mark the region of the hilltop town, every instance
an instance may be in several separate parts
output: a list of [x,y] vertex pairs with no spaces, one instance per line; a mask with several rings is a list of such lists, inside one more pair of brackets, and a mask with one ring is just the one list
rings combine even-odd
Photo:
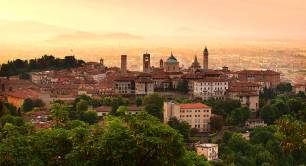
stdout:
[[[42,66],[37,72],[33,70],[16,75],[10,75],[0,78],[0,93],[2,101],[8,103],[11,107],[15,107],[15,114],[20,115],[33,124],[37,129],[44,128],[51,128],[60,122],[51,117],[58,104],[65,103],[72,111],[70,117],[78,117],[82,120],[89,123],[98,123],[103,125],[105,117],[127,111],[134,116],[144,111],[157,117],[165,123],[175,128],[175,124],[186,123],[188,128],[192,129],[195,141],[190,140],[190,134],[181,133],[196,150],[199,155],[204,155],[208,161],[218,160],[218,144],[210,142],[212,132],[217,134],[215,139],[222,137],[225,130],[237,131],[229,128],[235,126],[242,130],[243,138],[250,140],[248,130],[258,127],[267,126],[271,121],[259,111],[268,102],[262,103],[266,96],[279,93],[283,89],[296,94],[305,93],[306,87],[305,83],[293,85],[281,82],[281,73],[270,70],[246,70],[234,71],[225,66],[218,70],[210,69],[208,48],[203,49],[203,62],[199,62],[196,55],[188,68],[181,67],[180,62],[172,51],[165,59],[160,59],[159,66],[151,66],[151,54],[147,52],[142,55],[142,71],[132,71],[128,69],[128,55],[121,55],[121,67],[106,66],[102,58],[97,62],[84,62],[76,59],[72,56],[64,57],[74,63],[67,67],[62,66],[52,69]],[[226,112],[227,107],[233,107],[237,114]],[[41,59],[50,59],[55,62],[55,57],[46,55]]]

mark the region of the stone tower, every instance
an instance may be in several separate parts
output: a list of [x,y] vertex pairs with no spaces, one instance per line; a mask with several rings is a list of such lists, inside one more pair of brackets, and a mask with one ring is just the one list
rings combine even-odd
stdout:
[[143,72],[150,72],[151,71],[150,60],[150,54],[149,53],[145,53],[144,55],[143,53]]
[[203,68],[204,70],[208,70],[208,50],[206,46],[205,47],[205,48],[203,52]]
[[127,55],[121,55],[121,72],[125,73],[126,71],[127,73]]
[[164,67],[163,59],[160,59],[160,69],[163,69]]

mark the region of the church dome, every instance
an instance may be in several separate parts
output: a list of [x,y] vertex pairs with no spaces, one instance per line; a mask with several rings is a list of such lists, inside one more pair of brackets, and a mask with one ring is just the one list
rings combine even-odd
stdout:
[[177,59],[174,57],[172,53],[171,52],[171,56],[167,59],[167,63],[178,63]]

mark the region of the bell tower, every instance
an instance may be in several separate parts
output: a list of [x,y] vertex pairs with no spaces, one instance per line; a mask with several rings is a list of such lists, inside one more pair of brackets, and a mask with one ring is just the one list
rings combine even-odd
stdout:
[[143,72],[150,72],[151,71],[150,60],[150,54],[146,52],[147,53],[143,54]]
[[203,52],[203,68],[204,70],[208,70],[208,57],[209,53],[208,55],[208,50],[206,46],[205,47],[205,48]]

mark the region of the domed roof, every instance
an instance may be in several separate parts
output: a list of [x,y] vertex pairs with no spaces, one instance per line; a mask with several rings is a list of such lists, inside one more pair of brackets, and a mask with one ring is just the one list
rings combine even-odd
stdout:
[[178,63],[177,59],[173,56],[173,55],[171,51],[171,56],[167,59],[167,63]]

